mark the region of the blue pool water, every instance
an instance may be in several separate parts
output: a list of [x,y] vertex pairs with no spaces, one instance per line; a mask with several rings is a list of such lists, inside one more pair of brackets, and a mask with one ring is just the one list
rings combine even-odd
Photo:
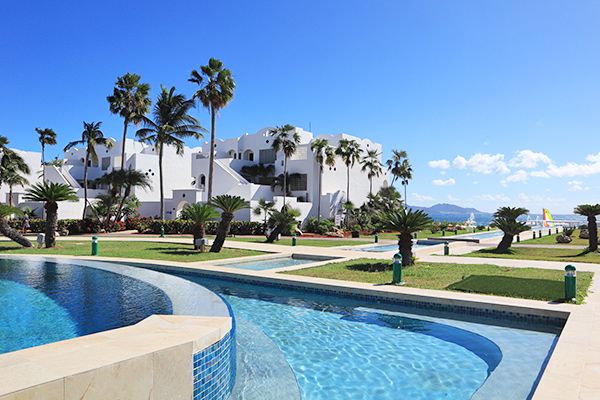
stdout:
[[[557,337],[557,330],[551,329],[547,332],[534,331],[499,325],[484,325],[468,321],[460,321],[412,314],[399,307],[385,306],[345,299],[208,279],[196,276],[177,275],[207,287],[222,295],[230,304],[236,316],[255,324],[277,344],[295,374],[303,399],[309,400],[336,399],[497,399],[526,399],[531,393],[539,373]],[[519,376],[519,382],[513,382],[515,376]]]
[[0,353],[8,352],[134,324],[153,314],[171,314],[171,305],[169,299],[158,289],[141,281],[110,272],[61,263],[32,261],[25,259],[0,259]]
[[279,258],[265,259],[253,261],[249,261],[230,263],[222,263],[218,265],[233,268],[238,268],[258,271],[292,266],[313,263],[319,261],[315,259],[292,257],[281,257]]

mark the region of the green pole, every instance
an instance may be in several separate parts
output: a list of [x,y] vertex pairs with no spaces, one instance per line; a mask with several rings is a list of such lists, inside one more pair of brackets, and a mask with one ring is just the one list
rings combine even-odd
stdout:
[[520,236],[518,233],[516,239],[517,243],[521,242],[520,241]]
[[449,243],[450,242],[446,241],[444,243],[444,255],[447,256],[449,255]]
[[378,232],[375,232],[375,237],[374,242],[377,243],[379,242],[379,239]]
[[164,226],[161,226],[161,231],[160,236],[161,238],[164,237]]
[[566,273],[565,278],[565,299],[570,300],[576,297],[576,268],[572,265],[567,265],[565,268]]
[[98,255],[98,238],[97,236],[93,236],[92,239],[92,244],[91,255],[94,256]]
[[297,238],[295,232],[292,236],[292,246],[296,246],[297,242]]
[[395,255],[394,253],[393,273],[393,277],[392,284],[403,284],[402,279],[402,256],[400,253],[396,253]]

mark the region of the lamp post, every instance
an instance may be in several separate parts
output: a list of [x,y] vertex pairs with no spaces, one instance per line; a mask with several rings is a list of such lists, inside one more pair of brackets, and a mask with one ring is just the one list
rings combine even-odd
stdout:
[[398,284],[403,285],[402,278],[402,256],[400,253],[396,253],[395,255],[394,253],[393,273],[393,277],[392,284]]

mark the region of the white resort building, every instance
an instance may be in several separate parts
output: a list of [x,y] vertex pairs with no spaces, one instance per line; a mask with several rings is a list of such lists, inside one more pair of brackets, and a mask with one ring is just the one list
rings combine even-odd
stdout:
[[[301,211],[300,219],[304,220],[308,216],[317,216],[318,197],[321,197],[321,215],[325,218],[333,216],[342,209],[341,204],[347,200],[347,169],[342,159],[337,156],[333,167],[325,166],[322,177],[322,193],[318,191],[319,167],[310,146],[315,139],[326,139],[331,147],[336,148],[341,139],[352,139],[358,142],[365,155],[368,150],[377,150],[381,158],[382,146],[369,140],[343,134],[334,135],[323,134],[316,137],[300,128],[293,129],[301,137],[295,153],[287,162],[288,175],[296,174],[290,183],[291,196],[286,196],[286,203]],[[214,156],[213,196],[224,194],[237,195],[249,201],[253,209],[261,197],[276,202],[276,209],[283,207],[283,192],[281,186],[271,189],[272,178],[254,179],[255,184],[241,175],[242,167],[258,164],[274,165],[274,177],[284,173],[284,152],[277,153],[271,149],[273,137],[270,133],[274,128],[267,127],[252,135],[246,133],[237,138],[223,140],[217,139],[215,143]],[[183,156],[177,155],[173,147],[164,146],[163,171],[166,219],[176,219],[185,204],[207,201],[210,142],[204,142],[202,147],[191,148],[185,147]],[[139,211],[142,216],[154,216],[159,214],[160,207],[158,157],[154,146],[127,139],[125,149],[125,167],[142,171],[151,179],[152,189],[133,188],[132,193],[136,195],[142,204]],[[59,207],[59,218],[81,218],[84,196],[83,183],[86,148],[82,147],[65,152],[63,166],[47,165],[45,171],[47,180],[72,186],[80,198],[79,202],[62,202]],[[95,148],[99,161],[88,164],[88,200],[93,203],[98,193],[104,193],[106,188],[95,187],[93,181],[121,166],[122,142],[110,139],[114,145],[110,150],[101,145]],[[367,200],[370,184],[367,174],[357,162],[350,170],[350,200],[358,207]],[[30,183],[41,182],[40,171],[36,167],[41,164],[41,153],[17,151],[31,167],[32,173],[28,178]],[[13,190],[13,204],[19,207],[27,206],[41,210],[41,204],[29,203],[22,200],[26,188],[15,186]],[[255,215],[250,208],[236,212],[236,220],[262,221],[262,216]],[[373,177],[373,193],[388,184],[387,172],[378,177]],[[0,196],[8,204],[9,188],[4,184],[0,189]]]

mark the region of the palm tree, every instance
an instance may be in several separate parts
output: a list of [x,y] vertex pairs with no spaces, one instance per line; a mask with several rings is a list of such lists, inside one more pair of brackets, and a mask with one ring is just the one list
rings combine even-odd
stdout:
[[261,184],[264,180],[266,178],[273,174],[275,170],[275,168],[273,164],[264,165],[265,164],[261,163],[248,166],[241,166],[240,174],[250,182],[255,183]]
[[260,216],[260,215],[264,214],[264,220],[263,225],[266,233],[267,221],[268,214],[274,211],[275,204],[276,203],[272,201],[268,201],[263,197],[262,197],[258,199],[258,205],[253,209],[253,213]]
[[118,198],[120,192],[125,183],[125,179],[126,171],[122,169],[114,169],[109,173],[107,173],[95,180],[95,184],[104,185],[108,187],[108,191],[106,195],[100,194],[95,198],[99,199],[106,208],[106,214],[104,222],[106,228],[109,227],[113,209],[114,200]]
[[234,217],[234,212],[243,209],[251,208],[250,207],[249,203],[239,196],[224,195],[220,195],[213,198],[213,204],[222,210],[221,215],[221,221],[218,227],[217,233],[212,246],[211,247],[210,252],[220,252],[226,237],[229,232],[232,221]]
[[8,223],[5,218],[13,214],[21,216],[23,215],[23,212],[17,208],[11,206],[5,205],[0,204],[0,233],[24,247],[33,247],[33,244],[17,230],[10,227]]
[[284,192],[284,196],[291,196],[292,194],[290,187],[300,180],[301,174],[295,173],[290,174],[286,172],[285,174],[281,174],[273,178],[271,185],[271,190],[274,191],[278,186]]
[[319,166],[318,198],[317,220],[320,222],[321,214],[320,205],[321,207],[322,183],[322,177],[324,169],[324,165],[327,165],[331,167],[335,165],[335,153],[332,147],[328,143],[327,139],[315,139],[311,144],[311,150],[315,152],[315,160]]
[[128,125],[133,122],[137,127],[142,121],[142,117],[148,113],[151,102],[149,97],[150,85],[146,83],[140,83],[141,75],[127,73],[123,76],[117,78],[116,87],[114,88],[112,96],[107,96],[107,100],[110,104],[110,111],[114,114],[118,114],[124,118],[124,130],[122,148],[121,165],[121,169],[124,169],[125,161],[125,148]]
[[398,239],[399,251],[402,256],[402,266],[409,266],[413,264],[412,255],[412,235],[413,233],[424,229],[434,221],[423,210],[413,211],[404,209],[400,211],[396,211],[386,214],[383,220],[384,228],[393,231],[399,231]]
[[109,149],[113,147],[113,143],[108,139],[103,137],[102,131],[100,130],[101,122],[95,123],[93,122],[89,123],[83,122],[84,126],[84,130],[82,133],[82,140],[70,142],[64,149],[65,152],[74,147],[80,145],[86,145],[86,154],[84,168],[84,203],[82,219],[86,219],[88,198],[88,182],[87,178],[88,174],[88,164],[91,158],[96,164],[98,161],[98,157],[95,148],[97,145],[101,145]]
[[341,157],[343,161],[347,168],[347,182],[346,201],[350,201],[349,191],[350,183],[350,168],[354,166],[354,164],[360,160],[360,157],[363,151],[360,147],[359,143],[354,140],[345,139],[341,139],[338,144],[338,146],[335,151],[335,154]]
[[374,149],[372,150],[368,150],[366,154],[361,161],[362,167],[362,171],[367,171],[367,175],[370,182],[370,194],[372,194],[372,179],[375,177],[379,177],[382,172],[382,168],[383,166],[380,160],[381,153]]
[[146,128],[141,129],[137,131],[136,135],[142,142],[154,144],[159,157],[160,206],[160,216],[164,221],[164,200],[163,169],[162,165],[164,148],[165,145],[169,145],[174,146],[178,155],[183,156],[184,152],[184,143],[182,138],[193,137],[200,140],[203,136],[200,132],[206,130],[202,128],[197,120],[188,114],[189,110],[194,106],[194,101],[186,99],[184,95],[180,94],[175,94],[175,86],[170,89],[161,86],[161,92],[152,112],[154,121],[142,115],[142,122]]
[[520,215],[525,215],[529,213],[529,210],[521,207],[500,207],[493,215],[494,219],[503,218],[515,222]]
[[498,245],[495,251],[499,253],[506,253],[510,248],[515,235],[530,229],[524,222],[519,222],[515,220],[504,217],[496,217],[490,225],[496,227],[504,232],[504,235],[501,241]]
[[218,115],[218,111],[227,106],[233,98],[233,93],[235,89],[235,84],[230,70],[224,67],[222,61],[211,57],[208,64],[200,67],[200,71],[192,70],[189,81],[200,85],[201,89],[194,94],[194,99],[198,98],[203,107],[209,109],[211,116],[211,135],[209,165],[208,190],[207,194],[209,203],[212,197],[214,162],[215,136],[215,120]]
[[392,159],[385,161],[389,171],[392,175],[391,186],[398,179],[400,179],[401,183],[404,187],[405,191],[405,209],[407,206],[407,198],[406,191],[409,179],[412,179],[412,167],[408,160],[406,151],[400,150],[392,150]]
[[586,216],[588,221],[589,241],[589,250],[594,252],[598,250],[598,235],[597,228],[596,215],[600,215],[600,203],[595,205],[579,205],[574,209],[574,213],[579,215]]
[[197,250],[200,248],[196,244],[196,239],[202,239],[205,235],[205,228],[204,224],[208,221],[219,216],[219,214],[213,205],[209,204],[193,203],[195,204],[189,204],[184,207],[181,213],[182,218],[191,220],[195,222],[193,229],[194,249]]
[[46,248],[55,247],[55,233],[57,229],[57,218],[58,202],[63,201],[77,201],[78,199],[73,188],[65,184],[44,182],[35,184],[28,188],[24,197],[25,200],[40,202],[45,202],[45,207],[47,215],[45,231],[45,242]]
[[27,179],[20,174],[30,174],[30,169],[28,165],[20,155],[14,151],[5,147],[2,151],[2,155],[0,158],[0,186],[4,183],[9,184],[9,205],[12,206],[12,190],[13,186],[18,185],[24,186],[24,185],[29,183]]
[[[295,153],[297,146],[300,142],[300,137],[297,132],[291,133],[294,127],[288,124],[280,127],[276,127],[274,131],[270,133],[275,136],[273,141],[271,147],[275,152],[283,151],[284,156],[283,188],[287,189],[287,160]],[[283,202],[285,208],[286,202],[286,190],[284,190]]]
[[123,207],[127,199],[130,195],[133,188],[138,187],[145,189],[152,189],[150,178],[145,174],[141,171],[135,170],[130,167],[130,168],[124,171],[122,182],[122,186],[124,189],[119,206],[115,218],[115,222],[120,220]]
[[300,211],[296,209],[287,209],[287,208],[280,212],[278,211],[273,211],[270,216],[269,221],[269,225],[274,227],[273,231],[270,234],[266,241],[268,243],[273,243],[282,232],[289,226],[297,223],[296,218],[300,215]]
[[43,180],[45,180],[45,154],[44,156],[45,145],[57,145],[56,138],[56,133],[52,129],[46,128],[47,129],[34,128],[39,135],[39,140],[41,144],[42,150],[42,172]]

